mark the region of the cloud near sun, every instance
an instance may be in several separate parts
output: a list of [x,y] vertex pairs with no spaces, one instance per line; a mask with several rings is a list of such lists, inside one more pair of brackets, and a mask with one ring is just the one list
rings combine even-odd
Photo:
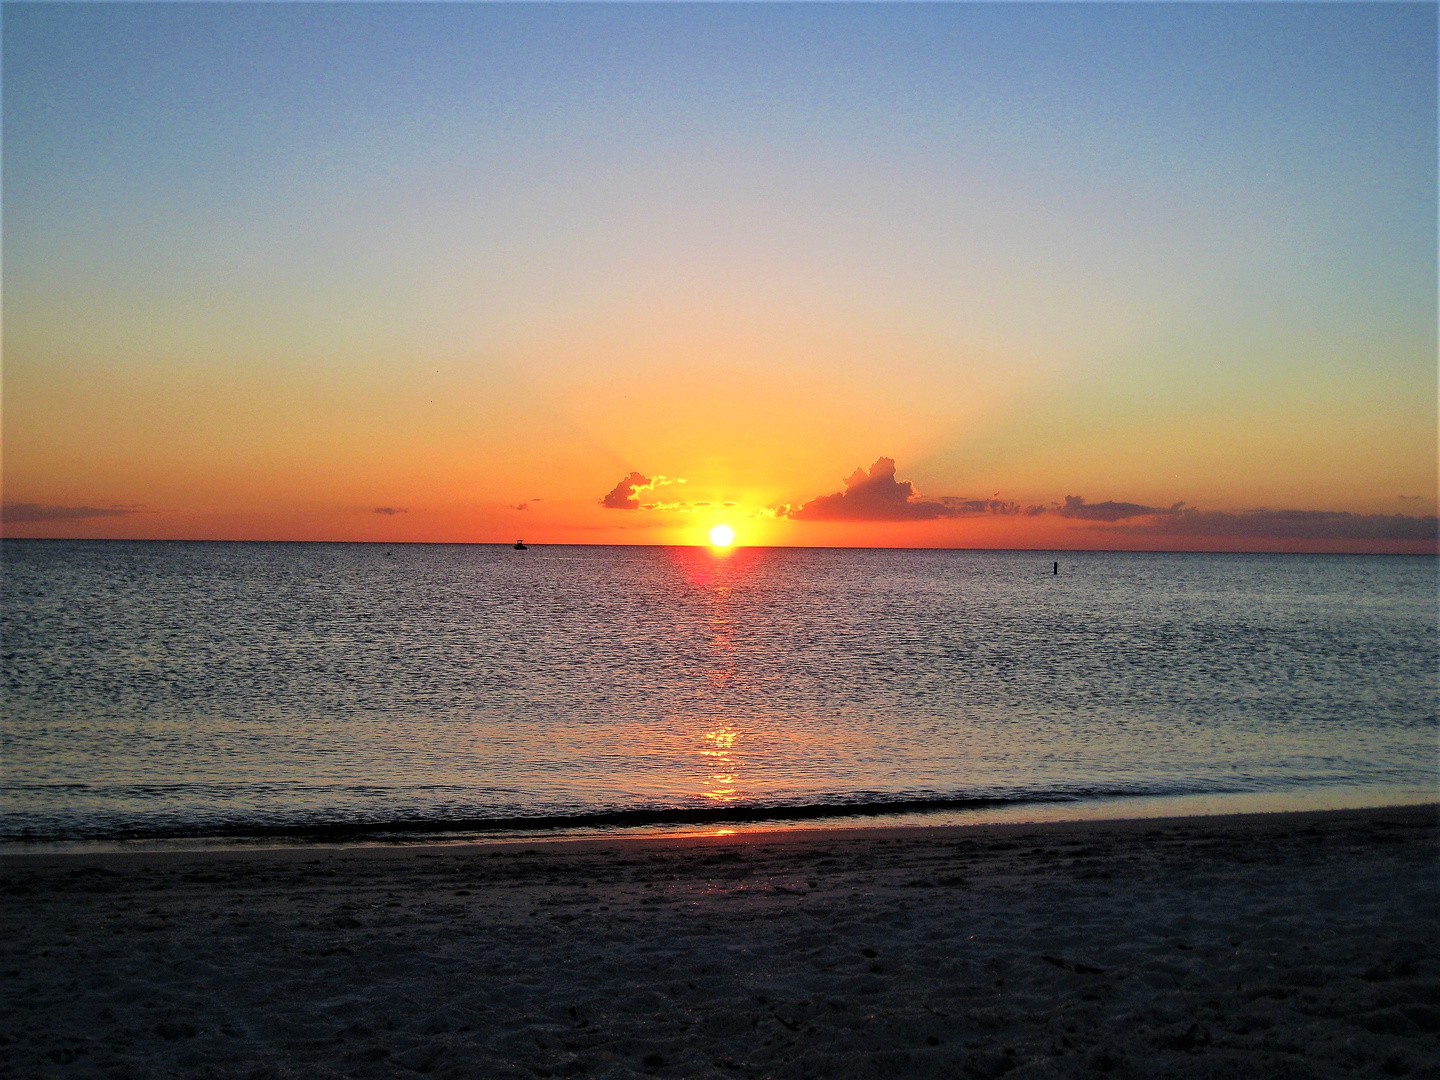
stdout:
[[[1165,508],[1124,501],[1088,502],[1084,496],[1066,495],[1063,503],[1026,505],[997,498],[929,497],[916,494],[912,481],[896,479],[895,460],[880,456],[868,471],[858,467],[844,482],[844,490],[819,496],[800,504],[766,508],[763,512],[797,521],[860,522],[914,522],[992,516],[1057,517],[1087,524],[1088,528],[1133,535],[1282,540],[1370,540],[1435,542],[1440,536],[1440,524],[1434,516],[1367,514],[1319,510],[1277,510],[1266,508],[1232,511],[1203,511],[1180,501]],[[706,503],[640,503],[640,493],[672,482],[663,477],[649,478],[634,470],[600,500],[605,508],[626,510],[688,510],[710,505]]]
[[780,513],[796,520],[831,521],[911,521],[978,516],[988,514],[1015,514],[1022,511],[1018,504],[997,499],[974,499],[950,497],[924,498],[916,496],[911,481],[895,481],[895,460],[880,456],[868,472],[858,467],[845,482],[845,491],[817,497],[797,507],[784,507]]
[[633,471],[626,477],[621,479],[613,489],[600,500],[600,505],[608,509],[628,510],[651,509],[675,509],[684,508],[683,504],[676,503],[670,504],[651,503],[642,505],[639,496],[642,491],[650,491],[673,484],[686,484],[685,478],[670,479],[660,474],[650,479],[637,471]]

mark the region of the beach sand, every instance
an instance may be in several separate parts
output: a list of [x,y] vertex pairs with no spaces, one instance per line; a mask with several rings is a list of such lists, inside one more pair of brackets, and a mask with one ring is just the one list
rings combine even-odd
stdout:
[[1440,811],[1422,808],[1233,817],[897,830],[755,832],[724,836],[511,844],[4,856],[0,937],[0,1069],[6,1076],[187,1077],[886,1077],[1440,1077]]

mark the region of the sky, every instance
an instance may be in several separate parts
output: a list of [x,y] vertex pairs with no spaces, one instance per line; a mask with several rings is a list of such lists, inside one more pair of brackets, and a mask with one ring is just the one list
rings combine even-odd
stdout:
[[5,536],[646,544],[700,543],[716,522],[732,524],[739,544],[1434,552],[1437,481],[1436,7],[1432,4],[7,4],[3,8],[3,488]]

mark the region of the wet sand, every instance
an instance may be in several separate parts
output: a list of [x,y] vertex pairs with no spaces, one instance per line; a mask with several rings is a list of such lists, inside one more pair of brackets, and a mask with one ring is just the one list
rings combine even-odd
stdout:
[[1300,814],[907,830],[809,831],[575,842],[0,857],[0,1074],[17,1077],[826,1077],[1440,1077],[1440,810],[1434,807]]

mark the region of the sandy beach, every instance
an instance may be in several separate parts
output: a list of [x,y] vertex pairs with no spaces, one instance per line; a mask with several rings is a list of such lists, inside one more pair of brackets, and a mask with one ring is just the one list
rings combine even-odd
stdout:
[[3,856],[1,1072],[18,1077],[759,1077],[1440,1077],[1440,811],[1428,807],[1235,817],[897,830],[757,832],[721,836],[462,845]]

